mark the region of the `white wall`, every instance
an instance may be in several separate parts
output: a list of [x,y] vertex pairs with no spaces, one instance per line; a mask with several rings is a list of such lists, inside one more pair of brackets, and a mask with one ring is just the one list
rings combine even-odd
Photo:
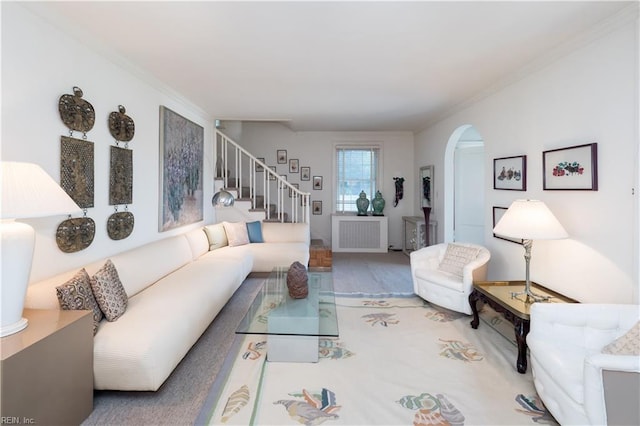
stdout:
[[[438,122],[416,136],[415,166],[436,163],[436,209],[439,223],[443,221],[443,197],[438,195],[444,188],[443,161],[446,145],[453,132],[462,125],[471,124],[479,131],[485,141],[485,219],[485,244],[493,254],[488,273],[490,279],[524,279],[523,247],[492,237],[492,206],[509,206],[514,199],[528,198],[544,200],[570,234],[567,240],[534,242],[531,267],[532,280],[585,302],[614,302],[629,303],[638,301],[637,253],[638,223],[637,198],[638,178],[637,165],[638,133],[638,22],[636,9],[635,18],[622,20],[620,25],[588,42],[530,75]],[[598,142],[599,191],[542,191],[542,151],[592,142]],[[492,190],[493,158],[527,154],[527,192]],[[444,227],[439,227],[440,241]],[[632,195],[632,188],[636,188],[636,195]]]
[[[213,123],[205,119],[198,109],[161,87],[152,85],[149,78],[144,80],[101,56],[84,44],[53,27],[18,4],[2,2],[2,160],[35,162],[40,165],[55,179],[60,179],[60,135],[68,135],[68,130],[59,117],[57,107],[59,96],[72,92],[73,85],[83,89],[85,99],[92,104],[96,112],[96,123],[87,136],[89,141],[94,142],[95,188],[95,207],[88,210],[88,214],[96,223],[96,234],[91,247],[77,253],[65,254],[58,249],[55,240],[56,227],[65,217],[32,220],[37,236],[31,279],[36,280],[139,245],[185,231],[198,225],[192,225],[162,233],[158,232],[159,164],[159,106],[164,105],[205,128],[204,223],[212,221],[212,210],[206,201],[211,199],[213,192],[213,164],[212,137]],[[133,202],[128,208],[135,216],[135,227],[131,237],[118,241],[110,240],[106,232],[106,220],[115,210],[108,204],[109,148],[114,142],[107,128],[108,113],[117,110],[119,104],[125,105],[128,115],[135,119],[136,133],[129,146],[133,151]],[[74,137],[82,137],[76,132]]]
[[[275,165],[279,174],[288,174],[288,182],[299,183],[301,190],[311,193],[311,200],[321,200],[323,205],[323,215],[311,215],[311,230],[312,238],[322,238],[327,245],[331,243],[331,214],[334,208],[333,201],[333,179],[335,174],[333,170],[334,144],[339,143],[357,144],[378,143],[383,147],[383,172],[381,193],[386,202],[383,213],[389,217],[389,244],[398,249],[402,247],[402,216],[414,215],[414,205],[417,192],[416,183],[419,177],[413,162],[413,134],[409,132],[294,132],[279,123],[262,123],[252,122],[243,124],[241,145],[257,157],[264,157],[267,164],[271,166]],[[300,181],[299,174],[288,173],[288,165],[276,163],[276,153],[277,149],[287,149],[288,159],[297,158],[301,167],[308,165],[311,169],[311,176],[323,176],[323,191],[312,190],[312,181]],[[404,196],[397,207],[393,207],[395,188],[393,177],[404,177]],[[367,194],[370,200],[376,194]]]

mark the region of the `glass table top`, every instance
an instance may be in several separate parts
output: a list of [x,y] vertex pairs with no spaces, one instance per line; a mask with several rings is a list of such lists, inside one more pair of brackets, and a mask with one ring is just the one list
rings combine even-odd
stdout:
[[309,295],[303,299],[294,299],[289,296],[286,281],[288,267],[278,267],[271,272],[236,330],[237,334],[291,335],[300,336],[338,337],[338,326],[332,276],[332,272],[308,272]]

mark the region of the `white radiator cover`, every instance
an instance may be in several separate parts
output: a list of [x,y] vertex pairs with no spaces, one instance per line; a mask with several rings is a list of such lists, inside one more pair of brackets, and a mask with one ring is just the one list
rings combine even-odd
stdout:
[[334,214],[332,217],[332,252],[387,252],[388,248],[388,218],[385,216],[370,216],[342,215]]

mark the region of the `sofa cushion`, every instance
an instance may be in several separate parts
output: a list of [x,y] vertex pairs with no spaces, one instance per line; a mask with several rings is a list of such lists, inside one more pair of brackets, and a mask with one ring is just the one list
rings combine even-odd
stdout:
[[99,324],[103,317],[103,313],[97,303],[91,288],[90,278],[84,268],[77,272],[75,276],[61,286],[56,287],[56,292],[61,309],[66,310],[91,310],[93,313],[93,334],[96,334]]
[[310,244],[310,237],[309,224],[305,223],[292,223],[270,222],[262,222],[262,230],[263,238],[265,243],[283,243],[296,242],[305,243],[308,247]]
[[228,241],[224,227],[222,223],[216,223],[218,224],[209,225],[205,226],[204,229],[208,239],[209,243],[209,250],[214,250],[228,245]]
[[194,260],[198,258],[204,254],[209,251],[209,243],[208,238],[203,228],[197,228],[186,233],[185,237],[187,240],[191,249],[192,255],[192,259]]
[[479,251],[476,247],[469,247],[457,244],[453,244],[449,243],[443,258],[440,263],[439,268],[442,271],[456,275],[462,278],[464,266],[476,259]]
[[126,311],[128,299],[124,288],[120,280],[117,272],[111,260],[107,260],[104,266],[95,274],[91,277],[91,287],[96,300],[107,321],[115,321]]
[[229,246],[233,247],[242,245],[249,244],[249,239],[247,229],[245,222],[228,222],[224,221],[223,224],[227,237]]
[[629,355],[640,356],[640,321],[638,321],[632,328],[623,335],[612,342],[603,348],[602,353],[616,355]]
[[429,282],[430,284],[434,284],[463,293],[465,289],[463,282],[459,276],[436,269],[419,268],[415,270],[415,275],[418,280]]
[[188,242],[184,235],[178,235],[152,242],[137,248],[110,257],[117,270],[128,297],[131,297],[182,266],[192,261],[192,253]]
[[289,267],[293,262],[298,261],[304,265],[308,265],[309,259],[309,246],[300,242],[291,242],[287,243],[277,243],[251,244],[247,246],[248,250],[253,253],[253,272],[268,272],[272,271],[274,267],[282,266],[283,267]]
[[250,243],[264,243],[264,238],[263,240],[261,221],[255,221],[246,223],[247,230],[248,236]]

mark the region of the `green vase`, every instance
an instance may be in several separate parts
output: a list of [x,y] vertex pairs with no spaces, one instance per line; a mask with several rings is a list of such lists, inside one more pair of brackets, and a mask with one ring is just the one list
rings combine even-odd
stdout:
[[385,201],[382,197],[381,191],[377,191],[375,197],[372,201],[373,212],[373,216],[383,216],[383,210],[385,206]]
[[367,210],[369,206],[370,203],[366,196],[366,194],[363,190],[359,195],[359,197],[356,201],[357,211],[358,211],[357,215],[360,216],[366,216],[367,214]]

